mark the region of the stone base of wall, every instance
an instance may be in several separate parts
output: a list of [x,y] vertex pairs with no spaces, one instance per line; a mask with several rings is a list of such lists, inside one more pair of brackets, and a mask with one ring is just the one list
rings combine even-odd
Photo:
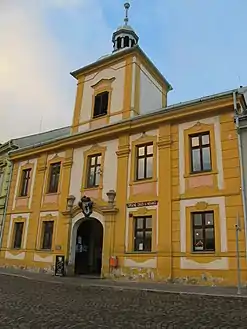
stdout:
[[[149,268],[136,268],[120,267],[122,268],[111,269],[110,273],[106,273],[102,272],[101,278],[124,281],[141,282],[152,282],[172,284],[179,285],[195,285],[218,286],[236,286],[236,281],[233,275],[232,279],[228,277],[227,278],[227,274],[222,273],[222,276],[215,276],[209,272],[204,272],[197,275],[188,275],[184,276],[177,273],[177,275],[173,277],[164,277],[159,274],[157,269]],[[26,265],[20,264],[21,265],[6,263],[0,263],[0,269],[3,268],[17,270],[21,270],[30,272],[50,275],[54,275],[55,270],[54,265],[50,264],[46,264],[42,267],[34,264],[30,265]],[[247,283],[245,279],[246,272],[242,270],[242,281],[241,283],[243,287],[247,287]]]
[[20,265],[16,265],[6,264],[4,265],[0,264],[0,268],[3,268],[17,270],[21,270],[30,272],[34,273],[49,274],[51,275],[54,274],[54,269],[55,271],[54,265],[48,266],[43,268],[39,267],[32,266]]
[[[158,270],[151,268],[126,268],[122,268],[112,269],[110,274],[103,274],[103,277],[115,280],[138,281],[152,282],[172,284],[185,285],[193,285],[216,286],[236,286],[235,278],[229,279],[226,274],[222,273],[222,276],[216,276],[209,272],[205,272],[195,275],[179,276],[177,275],[173,277],[166,277],[159,275]],[[242,286],[247,286],[246,280],[242,279]],[[244,270],[242,273],[242,277],[246,276]]]
[[110,273],[105,276],[114,279],[121,279],[135,281],[156,281],[157,279],[157,270],[152,268],[131,268],[125,267],[121,268],[112,269]]

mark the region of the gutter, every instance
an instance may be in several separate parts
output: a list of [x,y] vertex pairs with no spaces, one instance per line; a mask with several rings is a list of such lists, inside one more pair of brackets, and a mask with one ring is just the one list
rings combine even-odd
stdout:
[[0,224],[0,251],[2,248],[2,246],[3,232],[5,224],[7,209],[8,202],[10,189],[11,182],[12,178],[13,170],[13,165],[11,162],[11,169],[9,175],[9,179],[7,192],[5,202],[3,215],[2,222]]
[[242,198],[244,215],[245,237],[245,253],[247,259],[247,206],[246,199],[245,180],[243,167],[244,167],[243,159],[242,146],[242,142],[240,133],[239,118],[237,111],[237,91],[234,91],[233,94],[234,111],[236,114],[235,122],[236,126],[237,133],[238,139],[239,156],[240,160],[240,169],[241,189]]
[[9,141],[5,143],[0,145],[0,154],[5,153],[7,153],[5,152],[12,149],[13,141],[14,140],[9,140]]

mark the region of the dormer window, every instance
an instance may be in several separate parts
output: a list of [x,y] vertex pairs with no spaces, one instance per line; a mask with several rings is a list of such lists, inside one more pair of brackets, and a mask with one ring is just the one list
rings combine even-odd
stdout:
[[108,110],[108,106],[109,92],[104,92],[97,94],[95,97],[94,110],[93,114],[93,118],[95,118],[106,115]]

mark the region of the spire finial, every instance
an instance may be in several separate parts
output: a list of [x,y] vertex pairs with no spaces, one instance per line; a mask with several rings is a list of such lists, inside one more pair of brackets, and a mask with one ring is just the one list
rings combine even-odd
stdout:
[[126,26],[127,25],[128,25],[129,18],[128,17],[128,12],[130,7],[130,3],[128,2],[127,1],[124,5],[126,11],[126,15],[124,21]]

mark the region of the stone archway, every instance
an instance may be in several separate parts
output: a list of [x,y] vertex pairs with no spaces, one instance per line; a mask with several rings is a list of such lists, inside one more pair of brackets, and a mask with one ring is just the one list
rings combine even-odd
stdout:
[[107,276],[110,270],[109,261],[110,257],[114,252],[114,234],[115,220],[115,216],[118,211],[118,209],[111,205],[102,206],[100,207],[95,204],[94,205],[92,214],[88,217],[84,217],[81,210],[78,206],[74,207],[72,214],[69,244],[68,256],[68,274],[73,275],[74,273],[76,257],[76,248],[78,236],[78,230],[83,221],[92,220],[96,220],[101,224],[103,232],[102,235],[102,256],[101,276]]
[[[105,233],[105,224],[104,217],[101,213],[94,211],[93,212],[90,217],[83,217],[83,215],[81,212],[81,210],[76,208],[74,214],[75,214],[73,218],[72,217],[71,230],[70,244],[69,253],[69,267],[71,272],[69,273],[74,273],[75,275],[74,269],[75,271],[76,253],[77,244],[78,236],[78,231],[80,226],[85,222],[89,220],[96,221],[101,225],[103,233],[102,236],[102,249],[105,249],[103,248]],[[103,258],[103,251],[102,253],[102,260]]]
[[77,229],[76,240],[75,256],[74,269],[75,274],[80,275],[101,275],[102,259],[103,237],[103,227],[101,223],[95,218],[88,217],[90,218],[84,218],[80,224]]

